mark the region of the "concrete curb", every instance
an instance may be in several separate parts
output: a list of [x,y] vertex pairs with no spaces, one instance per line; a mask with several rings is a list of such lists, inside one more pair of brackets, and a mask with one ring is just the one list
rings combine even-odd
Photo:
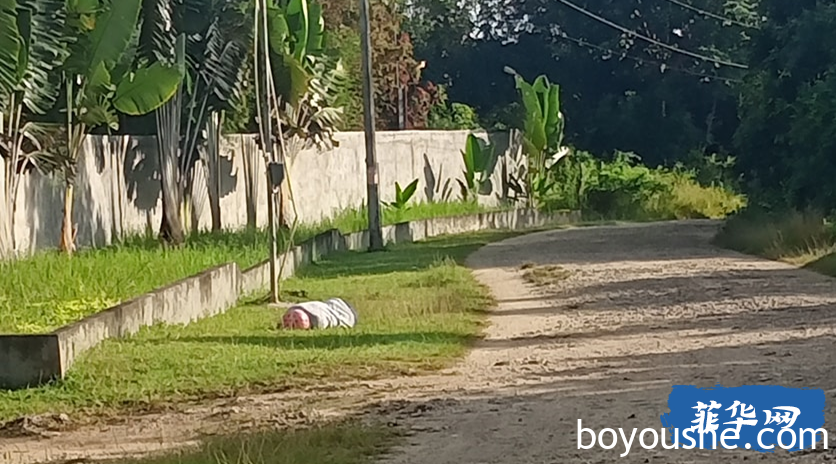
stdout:
[[[235,306],[240,299],[269,287],[269,260],[242,271],[236,263],[224,264],[134,298],[61,328],[49,334],[21,335],[0,335],[0,389],[18,389],[36,386],[65,377],[76,357],[107,339],[130,336],[138,332],[141,328],[158,324],[186,324],[222,313]],[[382,228],[386,244],[414,242],[437,236],[495,229],[520,229],[572,223],[580,220],[580,212],[569,212],[545,214],[530,210],[512,210],[471,215],[436,218],[403,223]],[[297,268],[315,261],[332,252],[368,248],[369,238],[368,230],[345,235],[337,230],[328,230],[300,244],[290,251],[282,277],[286,279],[294,274]]]

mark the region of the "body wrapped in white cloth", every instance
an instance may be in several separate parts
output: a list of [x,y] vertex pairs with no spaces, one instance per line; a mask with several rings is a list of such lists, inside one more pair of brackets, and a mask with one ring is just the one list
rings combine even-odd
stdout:
[[293,304],[287,311],[283,317],[282,322],[283,327],[287,329],[323,329],[337,327],[351,328],[356,325],[358,317],[356,310],[341,298],[333,298],[325,301],[312,301]]

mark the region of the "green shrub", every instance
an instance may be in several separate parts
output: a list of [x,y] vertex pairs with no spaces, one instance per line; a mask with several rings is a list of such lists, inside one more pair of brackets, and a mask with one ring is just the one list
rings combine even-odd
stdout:
[[612,161],[602,161],[585,152],[575,151],[551,168],[549,172],[553,177],[553,187],[544,199],[548,209],[580,209],[596,217],[611,219],[650,220],[702,218],[722,218],[745,207],[745,199],[726,187],[717,185],[705,186],[696,181],[696,172],[679,167],[671,169],[662,167],[652,169],[640,163],[640,158],[634,154],[617,152]]
[[440,85],[437,88],[438,93],[436,102],[431,108],[428,116],[427,125],[427,129],[440,130],[475,130],[481,128],[478,116],[475,109],[463,103],[450,102],[444,87]]

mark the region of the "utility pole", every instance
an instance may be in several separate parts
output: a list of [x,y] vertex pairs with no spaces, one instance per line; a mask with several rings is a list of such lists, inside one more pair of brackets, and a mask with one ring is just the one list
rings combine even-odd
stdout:
[[256,80],[262,79],[259,89],[259,123],[261,147],[265,154],[267,187],[268,193],[267,199],[270,247],[270,303],[275,304],[279,303],[277,235],[276,218],[276,202],[277,184],[281,185],[282,169],[276,165],[274,153],[270,101],[271,73],[267,71],[269,64],[269,42],[267,30],[267,10],[265,0],[256,0],[257,8],[256,25],[256,45],[254,58],[256,62]]
[[370,32],[370,11],[369,0],[360,0],[361,39],[364,109],[364,120],[366,156],[367,198],[370,244],[370,251],[379,251],[384,249],[381,225],[381,217],[375,141],[375,124],[372,73],[372,52]]
[[398,127],[401,131],[405,129],[405,119],[404,98],[403,85],[401,77],[401,64],[400,59],[397,64],[397,72],[398,86],[397,90],[398,92]]

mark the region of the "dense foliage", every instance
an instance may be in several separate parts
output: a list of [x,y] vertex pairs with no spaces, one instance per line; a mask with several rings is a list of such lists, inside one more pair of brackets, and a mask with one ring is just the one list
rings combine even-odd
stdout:
[[[836,115],[836,2],[823,0],[499,0],[371,0],[371,33],[376,121],[379,129],[520,129],[524,151],[534,161],[520,179],[527,200],[543,207],[583,206],[611,214],[659,215],[648,205],[664,197],[675,203],[677,185],[703,185],[716,190],[717,212],[737,209],[737,202],[722,196],[731,189],[745,189],[755,204],[773,207],[815,208],[830,214],[836,205],[834,142]],[[7,0],[0,9],[0,149],[5,171],[0,207],[12,212],[20,173],[32,168],[61,171],[67,181],[63,247],[73,248],[72,181],[81,136],[90,133],[157,133],[166,174],[162,176],[167,241],[179,242],[189,215],[177,207],[193,196],[191,176],[199,164],[212,179],[214,153],[200,154],[197,146],[212,145],[221,130],[255,132],[259,119],[256,89],[272,88],[278,103],[274,133],[282,133],[281,153],[292,156],[310,143],[328,141],[334,129],[355,130],[362,128],[362,86],[358,1],[348,0],[170,0]],[[254,12],[262,2],[268,11],[270,72],[253,69]],[[0,224],[0,249],[10,248],[11,213]],[[220,227],[216,186],[208,186],[214,226]],[[519,76],[536,76],[529,90]],[[560,128],[542,124],[558,120]],[[65,132],[47,131],[57,125]]]
[[836,189],[826,181],[836,175],[836,162],[831,155],[834,143],[836,90],[834,83],[836,3],[822,0],[787,1],[781,0],[620,0],[556,1],[410,0],[405,28],[411,32],[416,56],[428,62],[425,77],[445,87],[450,100],[474,107],[483,125],[490,127],[519,127],[521,109],[504,67],[509,66],[523,75],[545,75],[562,87],[567,143],[610,160],[618,152],[637,152],[649,166],[685,164],[695,168],[706,167],[705,157],[735,161],[734,171],[723,174],[731,180],[743,176],[743,184],[757,200],[775,205],[813,206],[831,211],[836,205]]

